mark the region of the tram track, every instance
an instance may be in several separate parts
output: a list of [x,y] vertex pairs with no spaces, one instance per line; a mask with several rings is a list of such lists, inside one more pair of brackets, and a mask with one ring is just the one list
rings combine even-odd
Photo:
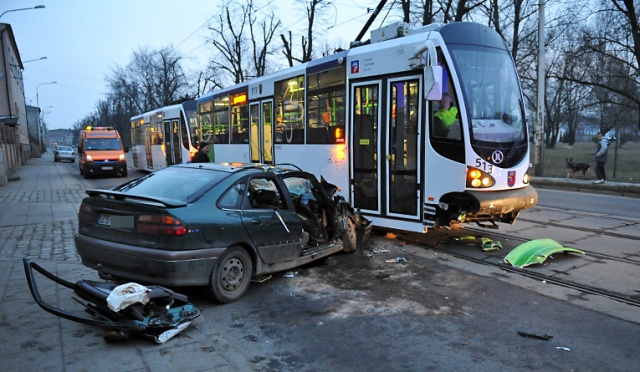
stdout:
[[[543,226],[549,227],[553,227],[565,229],[569,229],[578,231],[582,231],[583,227],[572,226],[570,225],[557,222],[541,222],[536,220],[519,217],[517,221],[522,221],[537,224]],[[597,229],[592,231],[594,233],[614,237],[631,240],[640,241],[640,236],[629,235],[627,234],[622,234],[608,231],[604,229]],[[639,225],[636,223],[628,223],[627,226]]]
[[[640,272],[640,255],[635,259],[633,259],[606,254],[589,250],[580,249],[590,256],[602,259],[615,261],[630,264],[638,267]],[[490,235],[507,239],[510,239],[515,241],[519,241],[523,243],[530,241],[529,239],[496,232],[491,232]],[[463,229],[471,231],[480,235],[487,235],[486,231],[485,229],[481,229],[469,227],[463,227]],[[640,240],[635,237],[619,234],[602,234],[605,235],[617,237],[625,239],[634,240]],[[562,225],[553,225],[556,227],[563,228]],[[547,226],[551,225],[541,224]],[[580,230],[576,228],[575,230]],[[536,221],[529,221],[532,222]],[[635,238],[637,239],[630,239]]]
[[[636,307],[640,307],[640,291],[636,290],[637,295],[628,295],[592,285],[579,283],[577,282],[538,272],[528,268],[519,268],[500,262],[495,262],[496,255],[487,254],[481,258],[469,256],[469,254],[458,252],[443,244],[430,244],[422,242],[412,234],[399,234],[396,239],[436,252],[445,254],[471,263],[493,267],[503,271],[550,284],[576,290],[586,294],[598,296]],[[593,252],[584,251],[588,255],[603,260],[612,260],[636,266],[640,269],[640,262],[614,256]],[[528,239],[492,232],[489,234],[484,230],[465,227],[465,230],[471,231],[476,235],[490,235],[524,242],[529,241]]]

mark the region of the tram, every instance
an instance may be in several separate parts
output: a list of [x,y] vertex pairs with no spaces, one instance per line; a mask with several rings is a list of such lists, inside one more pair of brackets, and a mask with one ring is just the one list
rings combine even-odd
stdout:
[[197,100],[189,100],[178,104],[175,104],[134,116],[130,119],[131,127],[133,167],[143,171],[154,171],[175,164],[187,163],[197,150],[197,146],[201,132],[196,120]]
[[494,30],[478,24],[462,22],[446,24],[434,24],[414,29],[401,22],[372,32],[368,42],[353,42],[351,49],[209,93],[197,99],[199,122],[206,124],[217,162],[248,162],[270,164],[293,163],[336,184],[350,203],[378,227],[419,232],[438,227],[447,227],[452,221],[473,222],[484,227],[497,227],[496,222],[514,223],[520,211],[537,205],[537,192],[529,183],[530,159],[529,138],[522,92],[512,57],[503,39]]

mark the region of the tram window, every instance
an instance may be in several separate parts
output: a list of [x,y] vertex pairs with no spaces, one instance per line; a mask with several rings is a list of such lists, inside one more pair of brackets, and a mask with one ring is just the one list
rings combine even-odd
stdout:
[[230,142],[233,144],[245,144],[249,142],[249,108],[247,102],[247,93],[240,93],[231,97],[231,110],[230,133]]
[[331,70],[308,75],[308,84],[309,89],[307,93],[308,106],[307,107],[307,143],[314,144],[329,144],[344,143],[345,139],[344,134],[345,130],[345,100],[346,90],[344,89],[345,75],[345,68],[342,67]]
[[[447,68],[443,65],[443,95],[441,100],[432,104],[433,110],[431,124],[432,137],[460,141],[462,137],[459,108],[453,84]],[[444,65],[444,61],[440,64]]]
[[275,142],[286,144],[300,144],[304,143],[304,123],[305,91],[304,76],[299,76],[281,81],[274,83],[276,103],[275,113],[276,127],[276,131]]
[[213,123],[215,135],[213,143],[228,144],[229,142],[229,99],[227,95],[223,97],[214,99],[213,110]]
[[212,104],[211,101],[207,101],[200,104],[199,107],[198,114],[200,126],[200,132],[196,136],[202,137],[197,140],[202,140],[206,142],[206,138],[210,137],[213,132],[211,113]]

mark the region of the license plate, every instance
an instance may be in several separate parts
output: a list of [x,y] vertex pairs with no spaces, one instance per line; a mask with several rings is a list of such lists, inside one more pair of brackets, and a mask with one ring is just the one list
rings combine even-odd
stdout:
[[113,167],[111,166],[104,166],[100,168],[103,170],[113,170]]
[[98,220],[98,224],[101,225],[107,226],[111,226],[111,215],[107,214],[100,214]]
[[113,228],[133,228],[134,224],[134,220],[133,216],[121,216],[106,214],[100,214],[98,221],[98,225],[107,226]]

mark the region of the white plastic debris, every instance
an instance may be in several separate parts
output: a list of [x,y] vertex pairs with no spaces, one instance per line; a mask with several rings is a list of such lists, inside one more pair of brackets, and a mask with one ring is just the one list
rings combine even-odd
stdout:
[[401,263],[406,264],[408,261],[403,257],[397,257],[395,258],[386,260],[387,263]]
[[129,283],[123,284],[114,288],[107,298],[108,307],[113,311],[117,312],[133,304],[138,303],[147,304],[149,301],[148,293],[151,289],[136,283],[131,282]]

